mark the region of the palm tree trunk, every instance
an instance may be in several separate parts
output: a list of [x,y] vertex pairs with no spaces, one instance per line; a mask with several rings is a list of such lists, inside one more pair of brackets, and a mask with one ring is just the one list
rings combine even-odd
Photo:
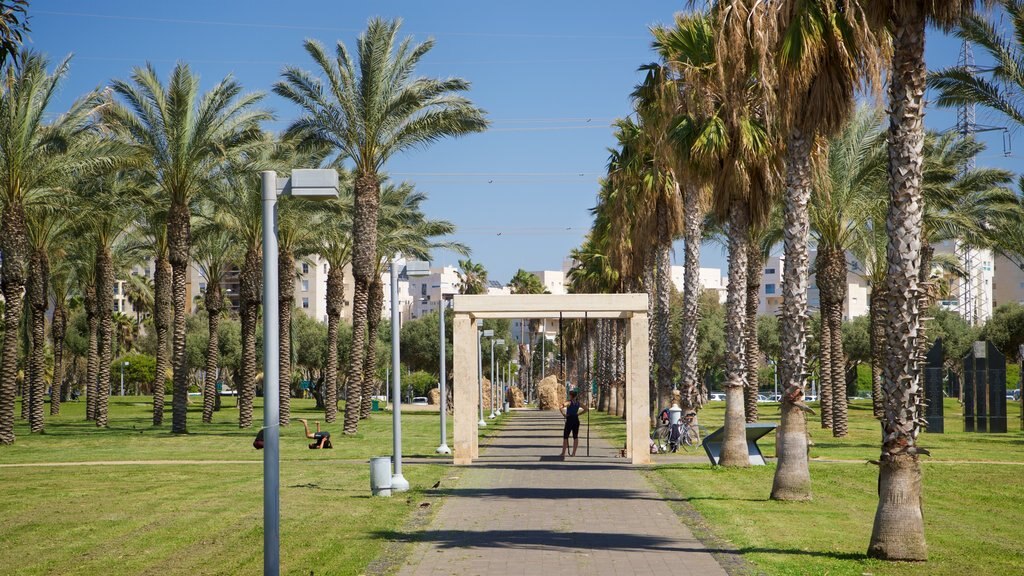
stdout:
[[885,329],[883,320],[886,303],[885,290],[883,286],[872,286],[870,306],[870,333],[872,384],[872,398],[873,414],[875,418],[881,419],[884,414],[883,403],[883,365],[884,355]]
[[810,225],[808,207],[811,195],[811,171],[810,153],[812,142],[798,130],[793,130],[790,134],[786,152],[787,178],[784,214],[784,244],[783,297],[780,327],[780,344],[779,377],[784,392],[781,401],[781,421],[776,433],[776,452],[778,461],[774,477],[771,498],[777,500],[811,500],[811,485],[808,460],[807,422],[803,402],[806,379],[807,297],[809,269],[808,238]]
[[[384,292],[384,287],[379,275],[370,286],[370,292],[368,297],[367,322],[368,330],[364,363],[362,388],[359,417],[364,420],[369,417],[372,406],[372,395],[376,392],[377,364],[377,343],[383,308]],[[400,328],[392,326],[392,331]]]
[[668,222],[662,222],[665,217],[659,217],[659,228],[662,228],[662,241],[657,248],[657,292],[656,318],[657,327],[656,352],[657,374],[659,394],[661,401],[659,407],[666,405],[671,397],[673,364],[672,357],[670,323],[671,275],[671,238],[668,234]]
[[[832,245],[824,245],[819,248],[818,259],[818,272],[816,280],[821,296],[821,320],[823,328],[821,343],[822,357],[821,370],[823,377],[821,389],[823,394],[822,413],[823,422],[827,420],[832,429],[834,437],[844,437],[847,432],[847,411],[845,365],[845,355],[842,344],[842,333],[843,311],[847,290],[847,264],[843,248]],[[828,384],[830,395],[826,404],[824,393]],[[824,380],[827,372],[828,381]],[[823,331],[827,324],[827,332]],[[831,413],[825,414],[826,409]]]
[[887,220],[887,291],[889,300],[885,326],[884,396],[883,440],[879,465],[879,501],[868,551],[868,556],[887,560],[920,561],[927,558],[922,509],[922,480],[916,441],[920,428],[918,417],[922,400],[917,357],[917,335],[920,328],[919,292],[920,250],[923,214],[922,179],[923,120],[926,71],[924,60],[926,17],[924,2],[897,2],[891,9],[893,45],[892,67],[889,76],[889,167],[890,205]]
[[325,422],[332,423],[336,420],[337,414],[338,358],[338,332],[344,301],[344,286],[343,269],[339,266],[331,266],[328,272],[326,298],[328,318],[327,341],[327,361],[324,386]]
[[828,319],[829,315],[828,305],[822,303],[819,318],[820,331],[819,354],[819,395],[821,428],[826,429],[831,429],[833,416],[832,405],[832,393],[833,389],[831,363],[831,323]]
[[[353,301],[353,317],[352,338],[346,388],[346,402],[344,418],[344,433],[349,434],[355,434],[358,430],[358,422],[361,408],[362,380],[364,366],[370,283],[361,278],[355,278]],[[357,314],[356,309],[362,309],[361,313]]]
[[109,247],[97,246],[96,266],[95,271],[97,297],[96,302],[98,323],[97,342],[98,361],[97,370],[96,401],[96,427],[106,427],[108,423],[108,410],[110,394],[110,383],[114,333],[112,311],[114,279],[113,262]]
[[99,359],[98,337],[99,325],[97,310],[95,279],[92,285],[86,287],[85,304],[88,332],[87,366],[86,373],[86,420],[95,421],[96,417],[97,391],[97,383]]
[[172,293],[173,313],[172,350],[171,361],[173,374],[172,423],[172,433],[181,434],[187,433],[188,369],[185,344],[187,303],[186,298],[186,287],[191,266],[190,253],[190,223],[191,214],[187,205],[173,204],[169,210],[167,227],[168,233],[169,259],[172,269]]
[[353,332],[348,375],[344,429],[345,434],[355,434],[358,430],[359,412],[361,408],[362,376],[364,368],[364,350],[367,329],[369,292],[378,263],[377,248],[377,227],[380,197],[380,184],[376,174],[363,173],[356,176],[355,187],[353,230],[353,273],[355,284],[352,318]]
[[642,279],[642,289],[648,296],[648,318],[652,320],[648,324],[648,343],[649,365],[648,383],[650,412],[649,416],[650,422],[654,422],[661,404],[661,392],[657,380],[655,351],[657,347],[655,335],[655,328],[657,324],[656,306],[657,298],[657,265],[656,254],[648,253],[645,258],[644,267],[644,275]]
[[746,315],[746,324],[744,333],[747,381],[744,390],[745,418],[747,423],[754,423],[758,421],[758,405],[760,353],[757,330],[757,323],[761,274],[764,263],[764,256],[759,245],[751,243],[749,248],[747,270],[745,311]]
[[27,292],[27,300],[30,306],[31,324],[31,338],[30,355],[28,360],[29,424],[31,433],[42,432],[44,427],[43,397],[45,393],[45,332],[46,314],[48,306],[49,260],[44,250],[35,249],[30,259]]
[[63,353],[67,327],[67,309],[62,301],[55,302],[51,327],[51,339],[53,344],[54,364],[51,398],[50,415],[59,415],[62,401],[65,394],[65,374]]
[[219,334],[218,330],[222,304],[222,297],[219,284],[212,282],[207,287],[207,291],[205,299],[208,316],[208,342],[206,354],[205,376],[203,390],[203,409],[202,422],[206,424],[212,423],[212,418],[216,405],[216,398],[217,394],[216,385],[219,369]]
[[15,440],[14,425],[14,408],[17,391],[17,378],[19,354],[18,341],[23,305],[22,297],[26,284],[25,267],[28,250],[26,219],[23,207],[19,203],[9,202],[3,206],[0,222],[0,251],[5,259],[0,270],[0,287],[5,299],[3,354],[0,370],[0,444],[6,445],[13,444]]
[[262,280],[262,255],[258,247],[249,247],[239,277],[241,338],[242,352],[241,371],[241,386],[239,392],[239,428],[248,428],[253,424],[253,407],[258,372],[256,346],[256,334],[259,327],[259,307],[261,302]]
[[172,298],[171,279],[172,273],[170,264],[165,255],[158,252],[155,259],[154,282],[153,317],[156,336],[156,369],[152,388],[153,400],[153,426],[162,425],[165,401],[166,377],[170,362],[169,355],[168,339],[172,318]]
[[699,321],[700,273],[700,254],[702,231],[702,216],[699,205],[700,191],[694,184],[688,184],[684,200],[684,229],[685,249],[681,347],[683,388],[682,393],[684,411],[698,410],[701,404],[699,391],[700,381],[697,364],[698,351],[697,332]]
[[725,432],[719,465],[731,467],[746,467],[750,465],[745,432],[743,397],[746,375],[744,340],[746,319],[746,282],[750,237],[749,215],[747,206],[735,202],[729,213],[729,251],[728,274],[729,282],[726,306],[726,379],[724,385],[726,396]]
[[286,426],[290,424],[290,407],[292,376],[292,367],[291,320],[294,303],[295,275],[295,260],[293,252],[280,248],[278,256],[279,278],[279,294],[278,301],[279,319],[279,344],[278,348],[279,360],[279,421],[281,426]]
[[596,370],[596,376],[599,383],[599,392],[597,409],[602,412],[607,412],[609,407],[608,398],[608,392],[609,380],[607,376],[606,363],[607,320],[599,320],[597,324],[597,349],[595,366]]

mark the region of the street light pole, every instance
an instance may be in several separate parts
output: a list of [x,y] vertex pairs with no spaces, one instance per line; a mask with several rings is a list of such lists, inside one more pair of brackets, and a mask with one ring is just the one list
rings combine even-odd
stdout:
[[478,332],[478,370],[479,418],[478,426],[482,427],[486,427],[486,422],[484,418],[484,412],[482,380],[482,339],[485,337],[493,337],[493,330],[483,330]]
[[120,394],[123,398],[124,394],[124,367],[130,365],[130,362],[125,361],[121,363],[120,376]]
[[436,453],[441,454],[451,454],[451,450],[448,446],[446,440],[446,413],[447,409],[446,386],[446,343],[445,320],[445,300],[443,294],[439,304],[439,335],[440,347],[439,370],[440,382],[439,380],[440,402],[440,446],[436,449]]
[[264,379],[264,530],[264,576],[278,576],[280,569],[280,506],[279,483],[280,478],[279,455],[279,387],[273,384],[279,382],[278,279],[278,249],[276,205],[277,201],[277,175],[275,171],[262,171],[261,175],[262,185],[263,283],[264,288],[263,309]]
[[336,198],[338,194],[338,172],[333,169],[295,169],[280,189],[276,171],[261,171],[261,203],[264,299],[263,306],[264,409],[263,500],[264,539],[263,546],[264,576],[278,576],[280,572],[280,473],[279,388],[276,384],[279,378],[278,241],[277,232],[277,198],[279,193],[316,199]]
[[394,471],[391,481],[392,492],[403,492],[409,490],[409,484],[402,474],[401,412],[400,330],[400,310],[398,304],[398,281],[397,254],[391,263],[391,276],[390,280],[391,298],[392,375],[393,415],[393,429]]
[[501,346],[505,343],[503,339],[492,339],[491,346],[491,364],[492,386],[491,402],[492,408],[492,419],[496,415],[501,416],[501,406],[497,399],[501,389],[495,376],[495,367],[494,348],[496,344]]

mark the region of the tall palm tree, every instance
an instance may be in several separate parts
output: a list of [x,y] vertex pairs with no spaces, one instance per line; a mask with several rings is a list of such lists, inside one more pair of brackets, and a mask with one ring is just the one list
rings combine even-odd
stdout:
[[354,434],[358,428],[359,402],[365,343],[369,292],[378,259],[376,244],[382,170],[391,157],[400,152],[429,144],[442,138],[483,131],[487,125],[483,111],[458,94],[469,90],[469,83],[459,78],[438,79],[413,76],[416,66],[434,44],[432,40],[413,45],[411,38],[396,44],[401,21],[374,18],[357,41],[357,60],[353,60],[343,42],[337,42],[333,61],[319,42],[306,40],[304,47],[326,78],[326,82],[298,68],[287,67],[273,91],[297,105],[306,114],[291,125],[287,132],[318,144],[327,144],[340,156],[353,161],[355,186],[353,266],[354,279],[352,360],[349,367],[348,389],[358,391],[346,404],[344,433]]
[[700,270],[700,250],[703,239],[703,222],[707,207],[714,166],[702,165],[700,150],[705,142],[713,141],[717,124],[714,120],[714,100],[704,87],[713,81],[714,57],[714,30],[705,14],[676,15],[674,26],[652,28],[654,48],[675,74],[677,115],[674,119],[671,135],[674,146],[673,173],[683,192],[683,236],[685,240],[683,307],[681,338],[682,394],[684,410],[698,410],[702,406],[697,365],[697,327],[699,322]]
[[238,247],[229,231],[212,224],[198,227],[195,236],[195,249],[194,258],[206,283],[204,302],[208,317],[208,336],[203,394],[203,423],[212,423],[213,413],[216,407],[216,383],[220,374],[219,329],[220,318],[223,312],[224,297],[221,285],[236,264],[238,257]]
[[133,223],[139,219],[142,202],[142,189],[134,174],[123,172],[112,172],[104,175],[81,180],[78,186],[77,204],[76,208],[82,217],[78,219],[78,228],[81,232],[81,237],[90,239],[95,245],[94,262],[95,317],[98,324],[97,337],[97,361],[95,417],[97,427],[107,427],[111,362],[113,362],[113,348],[116,336],[113,320],[113,295],[115,280],[115,268],[114,255],[115,247],[124,239]]
[[67,389],[65,381],[65,340],[67,332],[69,316],[69,304],[74,293],[73,275],[75,271],[74,265],[68,258],[69,254],[65,251],[62,255],[62,259],[53,266],[50,276],[50,297],[52,305],[51,336],[54,363],[52,384],[50,416],[59,414],[62,401],[66,397]]
[[4,66],[9,58],[14,66],[19,65],[19,51],[23,41],[23,33],[30,32],[29,19],[27,15],[28,0],[3,0],[0,4],[0,67]]
[[923,216],[922,175],[924,131],[923,120],[927,69],[924,60],[925,31],[928,23],[947,30],[975,10],[975,0],[949,0],[942,2],[927,0],[865,0],[865,6],[874,28],[892,30],[893,52],[889,75],[888,130],[890,205],[886,223],[889,234],[887,253],[887,290],[889,305],[887,310],[884,385],[885,414],[882,422],[883,436],[879,468],[879,501],[868,551],[868,556],[890,560],[924,560],[927,556],[921,501],[921,473],[917,443],[920,426],[921,401],[917,335],[922,321],[919,303],[920,279],[920,242]]
[[[523,269],[519,269],[508,284],[513,294],[542,294],[546,291],[539,278]],[[521,342],[519,346],[519,388],[525,392],[531,388],[532,364],[532,356],[530,346],[525,342]],[[536,320],[530,320],[528,326],[528,332],[531,336],[536,333]],[[564,384],[564,373],[560,377]]]
[[47,58],[32,52],[21,54],[19,67],[6,67],[0,93],[0,228],[0,248],[4,261],[0,274],[0,286],[5,300],[3,353],[0,365],[0,444],[14,443],[13,419],[18,357],[18,328],[22,314],[22,298],[27,278],[26,270],[30,254],[25,208],[38,195],[69,184],[68,176],[111,165],[110,153],[103,147],[88,148],[82,144],[92,133],[91,117],[104,101],[98,93],[91,93],[76,101],[67,112],[46,123],[52,101],[68,71],[69,59],[63,60],[49,73]]
[[758,63],[756,39],[767,26],[765,15],[752,0],[731,0],[719,4],[711,15],[716,30],[712,81],[705,85],[713,102],[717,137],[702,144],[703,163],[716,162],[721,166],[714,180],[713,212],[720,221],[728,223],[729,251],[729,285],[726,307],[726,408],[725,434],[720,464],[727,466],[750,466],[745,439],[743,391],[745,387],[747,370],[744,343],[746,312],[746,284],[751,227],[764,223],[770,210],[778,177],[779,148],[772,118],[767,115],[773,111],[769,84],[758,75],[767,69]]
[[363,374],[363,387],[361,395],[360,419],[369,417],[377,373],[376,348],[383,305],[383,284],[381,279],[394,254],[400,253],[407,258],[430,261],[432,248],[444,248],[468,256],[469,249],[460,243],[438,241],[440,238],[454,233],[456,227],[448,221],[427,219],[422,210],[422,204],[427,198],[426,194],[416,191],[411,183],[404,183],[397,185],[385,184],[382,190],[378,229],[378,250],[380,258],[371,289],[369,304],[368,332]]
[[352,213],[353,197],[351,177],[347,171],[339,170],[339,197],[321,206],[325,216],[316,225],[318,233],[316,252],[328,263],[328,271],[326,291],[327,323],[327,357],[324,375],[324,387],[323,396],[325,407],[325,422],[334,423],[337,413],[338,371],[338,332],[344,305],[344,270],[351,262],[353,240],[352,235]]
[[884,201],[882,190],[885,176],[882,149],[885,134],[881,129],[881,111],[865,106],[857,110],[843,129],[831,140],[828,152],[828,168],[816,184],[811,200],[809,213],[812,231],[817,243],[816,282],[820,292],[821,320],[820,370],[821,376],[820,392],[822,428],[831,428],[834,436],[841,437],[847,434],[846,409],[845,354],[842,345],[842,323],[847,290],[848,266],[846,256],[867,224],[867,220]]
[[59,237],[67,223],[63,207],[58,207],[35,204],[27,207],[26,213],[30,252],[25,300],[29,307],[29,347],[25,370],[27,394],[23,396],[23,403],[27,402],[30,432],[43,432],[43,398],[46,389],[45,378],[45,356],[46,344],[45,335],[46,315],[49,305],[51,255],[58,249]]
[[813,165],[825,150],[816,144],[838,131],[852,112],[857,88],[863,85],[876,86],[885,42],[875,36],[867,23],[862,2],[834,2],[830,0],[786,1],[778,4],[762,38],[767,40],[769,58],[758,59],[767,69],[766,78],[778,85],[776,110],[785,141],[786,183],[784,210],[784,249],[783,306],[780,330],[781,336],[780,380],[786,392],[782,402],[782,424],[777,433],[780,450],[772,498],[806,500],[811,497],[807,457],[806,408],[803,404],[807,359],[807,287],[809,268],[808,246],[809,220],[808,207],[811,198]]
[[487,271],[483,264],[478,262],[474,263],[472,259],[458,260],[460,270],[458,271],[459,281],[459,294],[486,294],[488,282],[487,275]]
[[130,80],[114,80],[113,90],[122,101],[104,111],[104,121],[135,147],[137,155],[147,160],[144,170],[167,199],[168,257],[172,270],[173,328],[172,342],[173,398],[172,433],[187,433],[187,359],[185,353],[186,286],[191,265],[191,204],[203,187],[208,185],[224,161],[258,144],[262,135],[258,124],[273,117],[267,112],[256,108],[263,95],[258,93],[243,94],[241,87],[230,75],[202,96],[199,92],[199,79],[186,64],[178,63],[172,72],[168,85],[164,85],[152,65],[134,69]]
[[137,224],[143,242],[149,244],[153,258],[153,279],[152,314],[156,343],[154,380],[151,387],[153,396],[152,419],[154,427],[162,425],[165,405],[165,390],[167,374],[170,364],[170,348],[168,338],[173,320],[172,288],[171,284],[172,272],[168,254],[168,243],[165,202],[159,197],[159,190],[150,190],[150,200],[144,204],[144,208]]

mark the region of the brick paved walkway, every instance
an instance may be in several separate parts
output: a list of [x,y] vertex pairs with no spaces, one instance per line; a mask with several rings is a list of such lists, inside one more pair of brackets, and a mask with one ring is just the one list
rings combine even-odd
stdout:
[[586,457],[582,437],[578,457],[560,462],[562,417],[557,412],[517,411],[472,467],[451,469],[451,476],[461,476],[428,529],[409,537],[419,541],[399,574],[409,576],[487,575],[562,576],[585,574],[593,576],[652,575],[725,575],[723,570],[642,476],[641,472],[625,464],[606,441],[591,436],[591,457]]

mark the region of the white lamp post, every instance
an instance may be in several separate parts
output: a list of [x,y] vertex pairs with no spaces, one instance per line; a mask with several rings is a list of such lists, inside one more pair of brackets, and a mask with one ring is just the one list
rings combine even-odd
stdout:
[[[332,169],[295,169],[289,178],[279,181],[275,171],[261,171],[263,244],[263,275],[264,297],[263,307],[264,383],[276,383],[279,379],[278,243],[277,232],[277,195],[288,195],[327,199],[336,198],[338,194],[338,172]],[[280,542],[279,387],[275,385],[264,385],[264,506],[264,576],[277,576],[280,572]]]
[[491,398],[491,416],[492,420],[497,415],[501,415],[500,405],[497,402],[497,394],[501,387],[496,385],[496,384],[494,350],[495,344],[504,346],[504,339],[492,339],[491,344],[491,377],[492,381],[491,386],[492,391]]
[[447,409],[446,386],[446,343],[445,320],[445,300],[449,299],[450,295],[443,295],[439,303],[439,335],[440,347],[439,370],[440,412],[440,446],[436,449],[436,453],[441,454],[451,454],[451,450],[448,446],[446,440],[446,413]]
[[478,426],[482,427],[486,427],[486,422],[484,418],[484,414],[482,379],[482,338],[486,337],[493,338],[494,330],[483,330],[478,332],[478,371],[479,417]]
[[123,398],[124,394],[124,368],[131,364],[127,361],[123,361],[120,367],[120,394]]

